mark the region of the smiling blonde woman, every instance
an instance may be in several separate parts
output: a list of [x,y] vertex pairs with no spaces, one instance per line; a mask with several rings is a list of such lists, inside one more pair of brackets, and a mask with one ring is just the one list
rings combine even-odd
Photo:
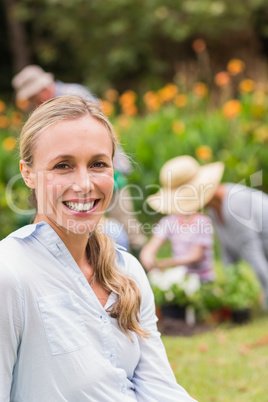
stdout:
[[0,242],[0,298],[2,307],[0,311],[0,402],[26,402],[143,401],[194,401],[184,389],[176,383],[157,329],[153,295],[143,269],[134,257],[118,248],[99,228],[98,224],[111,199],[113,188],[113,157],[116,146],[116,138],[109,122],[96,105],[76,96],[63,96],[47,102],[35,110],[23,128],[20,140],[21,159],[20,164],[21,172],[26,185],[32,190],[36,208],[36,216],[33,224],[23,227]]

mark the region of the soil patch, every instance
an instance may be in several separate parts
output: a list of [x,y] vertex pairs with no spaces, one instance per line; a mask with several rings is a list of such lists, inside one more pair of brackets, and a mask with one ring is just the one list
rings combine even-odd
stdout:
[[206,332],[210,331],[215,328],[213,327],[215,326],[204,323],[197,323],[193,325],[188,325],[184,320],[171,318],[169,317],[164,317],[159,320],[158,324],[158,328],[162,335],[175,336],[183,336],[187,337]]

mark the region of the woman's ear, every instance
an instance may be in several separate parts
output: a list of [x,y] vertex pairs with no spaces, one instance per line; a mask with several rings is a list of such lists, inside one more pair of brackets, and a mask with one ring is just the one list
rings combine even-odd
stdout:
[[32,171],[31,173],[31,168],[25,161],[21,160],[20,161],[20,171],[22,176],[25,183],[29,188],[34,189],[35,187],[35,180],[34,182]]

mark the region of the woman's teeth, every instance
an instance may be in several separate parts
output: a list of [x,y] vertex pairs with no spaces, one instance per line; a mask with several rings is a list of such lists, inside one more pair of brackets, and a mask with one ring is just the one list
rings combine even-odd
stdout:
[[95,201],[91,201],[93,202],[83,203],[69,202],[65,202],[65,205],[72,210],[79,212],[83,212],[91,210],[93,208]]

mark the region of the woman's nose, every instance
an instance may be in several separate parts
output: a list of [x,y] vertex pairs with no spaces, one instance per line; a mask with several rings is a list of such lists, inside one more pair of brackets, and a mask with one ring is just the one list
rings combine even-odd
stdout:
[[85,194],[89,193],[93,188],[94,187],[89,173],[87,169],[82,169],[76,172],[75,179],[73,186],[73,190],[77,192],[81,192]]

